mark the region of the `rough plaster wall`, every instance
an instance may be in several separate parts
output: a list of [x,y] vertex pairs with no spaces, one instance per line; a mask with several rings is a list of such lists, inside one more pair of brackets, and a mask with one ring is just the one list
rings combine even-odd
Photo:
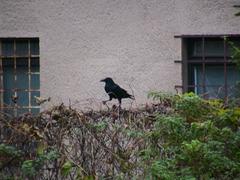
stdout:
[[[107,97],[99,80],[105,77],[109,76],[130,92],[133,90],[136,97],[136,103],[145,103],[147,93],[151,90],[174,91],[174,85],[181,85],[181,68],[179,64],[174,64],[174,60],[181,59],[181,44],[180,39],[175,39],[173,35],[184,34],[198,34],[239,33],[239,20],[232,15],[236,11],[231,5],[237,4],[237,0],[130,0],[17,0],[13,1],[5,0],[0,0],[0,37],[40,37],[41,73],[41,90],[42,96],[52,96],[53,102],[68,102],[70,98],[73,104],[77,99],[80,105],[85,106],[91,103],[97,104]],[[124,102],[129,104],[130,100]]]

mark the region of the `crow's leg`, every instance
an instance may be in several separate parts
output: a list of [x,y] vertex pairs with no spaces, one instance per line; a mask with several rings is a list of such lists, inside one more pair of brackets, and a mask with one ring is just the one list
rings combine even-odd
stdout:
[[121,108],[121,99],[120,98],[118,99],[119,103],[119,108]]
[[118,110],[118,121],[122,120],[120,118],[121,102],[121,98],[118,98],[119,105]]
[[109,98],[109,100],[103,101],[102,102],[104,105],[109,101],[113,100],[112,99],[111,95]]

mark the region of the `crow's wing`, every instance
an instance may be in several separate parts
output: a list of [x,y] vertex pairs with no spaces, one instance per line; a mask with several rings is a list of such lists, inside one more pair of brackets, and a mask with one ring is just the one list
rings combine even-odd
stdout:
[[117,98],[115,93],[113,92],[116,87],[115,88],[115,84],[107,84],[105,85],[105,89],[106,93],[111,97],[109,98]]
[[131,97],[132,96],[128,94],[127,91],[120,87],[119,85],[115,84],[112,88],[112,92],[115,96],[115,97],[120,99],[125,98]]
[[122,88],[118,85],[114,83],[115,84],[112,84],[106,83],[105,88],[106,94],[107,92],[110,97],[111,98],[115,98],[119,99],[126,98],[133,98],[133,96],[127,93],[127,91]]

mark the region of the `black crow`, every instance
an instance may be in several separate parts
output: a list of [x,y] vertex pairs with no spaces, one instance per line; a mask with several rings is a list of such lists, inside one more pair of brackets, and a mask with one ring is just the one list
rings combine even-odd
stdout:
[[109,96],[109,100],[105,101],[103,101],[104,105],[107,101],[111,101],[113,98],[118,99],[119,103],[120,106],[121,104],[121,100],[124,98],[129,98],[134,99],[134,96],[129,94],[128,93],[128,92],[115,83],[114,82],[112,79],[113,78],[108,77],[106,78],[101,80],[101,82],[105,82],[105,90],[106,92]]

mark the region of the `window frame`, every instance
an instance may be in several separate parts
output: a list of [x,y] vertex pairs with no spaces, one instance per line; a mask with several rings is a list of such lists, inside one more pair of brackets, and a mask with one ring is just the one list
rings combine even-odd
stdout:
[[[206,92],[206,87],[210,87],[211,86],[206,86],[206,65],[216,65],[220,64],[223,65],[224,73],[224,85],[223,83],[224,91],[224,100],[227,101],[228,99],[228,94],[227,73],[227,67],[236,64],[232,62],[231,57],[228,56],[227,51],[227,47],[228,45],[226,41],[224,41],[224,38],[238,38],[240,41],[240,34],[220,34],[218,35],[179,35],[174,37],[177,38],[181,38],[181,45],[182,47],[181,52],[182,56],[182,60],[177,60],[174,62],[180,62],[182,65],[182,86],[175,86],[176,89],[181,87],[183,92],[190,92],[190,88],[200,87],[203,88],[203,92]],[[213,38],[218,39],[222,38],[223,40],[223,57],[214,56],[210,58],[205,56],[205,42],[210,39],[215,39]],[[203,77],[202,75],[203,82],[200,86],[198,85],[190,85],[189,82],[189,65],[195,65],[193,64],[202,66],[202,71]],[[189,53],[188,44],[190,40],[194,41],[194,39],[201,39],[202,45],[202,55],[200,58],[192,59],[188,57]],[[203,94],[203,97],[206,98],[206,95]]]
[[[32,97],[31,97],[33,92],[37,92],[40,96],[40,41],[38,37],[20,37],[22,38],[14,37],[7,37],[5,38],[0,38],[0,111],[3,112],[8,109],[12,109],[13,110],[13,114],[14,116],[18,116],[18,114],[17,110],[20,109],[20,110],[27,109],[29,113],[33,109],[37,109],[41,110],[39,105],[33,105],[32,101]],[[17,77],[17,59],[22,59],[27,60],[28,63],[27,68],[28,84],[28,88],[20,89],[16,87]],[[27,92],[28,96],[28,105],[26,106],[22,106],[17,103],[16,103],[12,105],[7,105],[7,107],[4,103],[4,93],[8,91],[10,91],[16,96],[17,93],[22,92]],[[10,59],[14,61],[13,71],[14,77],[14,88],[10,89],[5,89],[4,84],[4,68],[3,61],[7,59],[11,60]],[[2,45],[4,41],[13,41],[13,55],[6,55],[8,56],[3,55],[2,49]],[[28,51],[26,55],[17,55],[16,52],[16,47],[18,42],[21,42],[19,41],[23,41],[27,42],[27,49]],[[33,74],[38,74],[39,76],[39,88],[37,89],[32,89],[31,85],[32,85],[31,79]],[[32,60],[35,58],[39,59],[38,60],[39,64],[38,63],[39,72],[32,72]],[[34,40],[38,43],[37,54],[31,54],[31,44]]]

